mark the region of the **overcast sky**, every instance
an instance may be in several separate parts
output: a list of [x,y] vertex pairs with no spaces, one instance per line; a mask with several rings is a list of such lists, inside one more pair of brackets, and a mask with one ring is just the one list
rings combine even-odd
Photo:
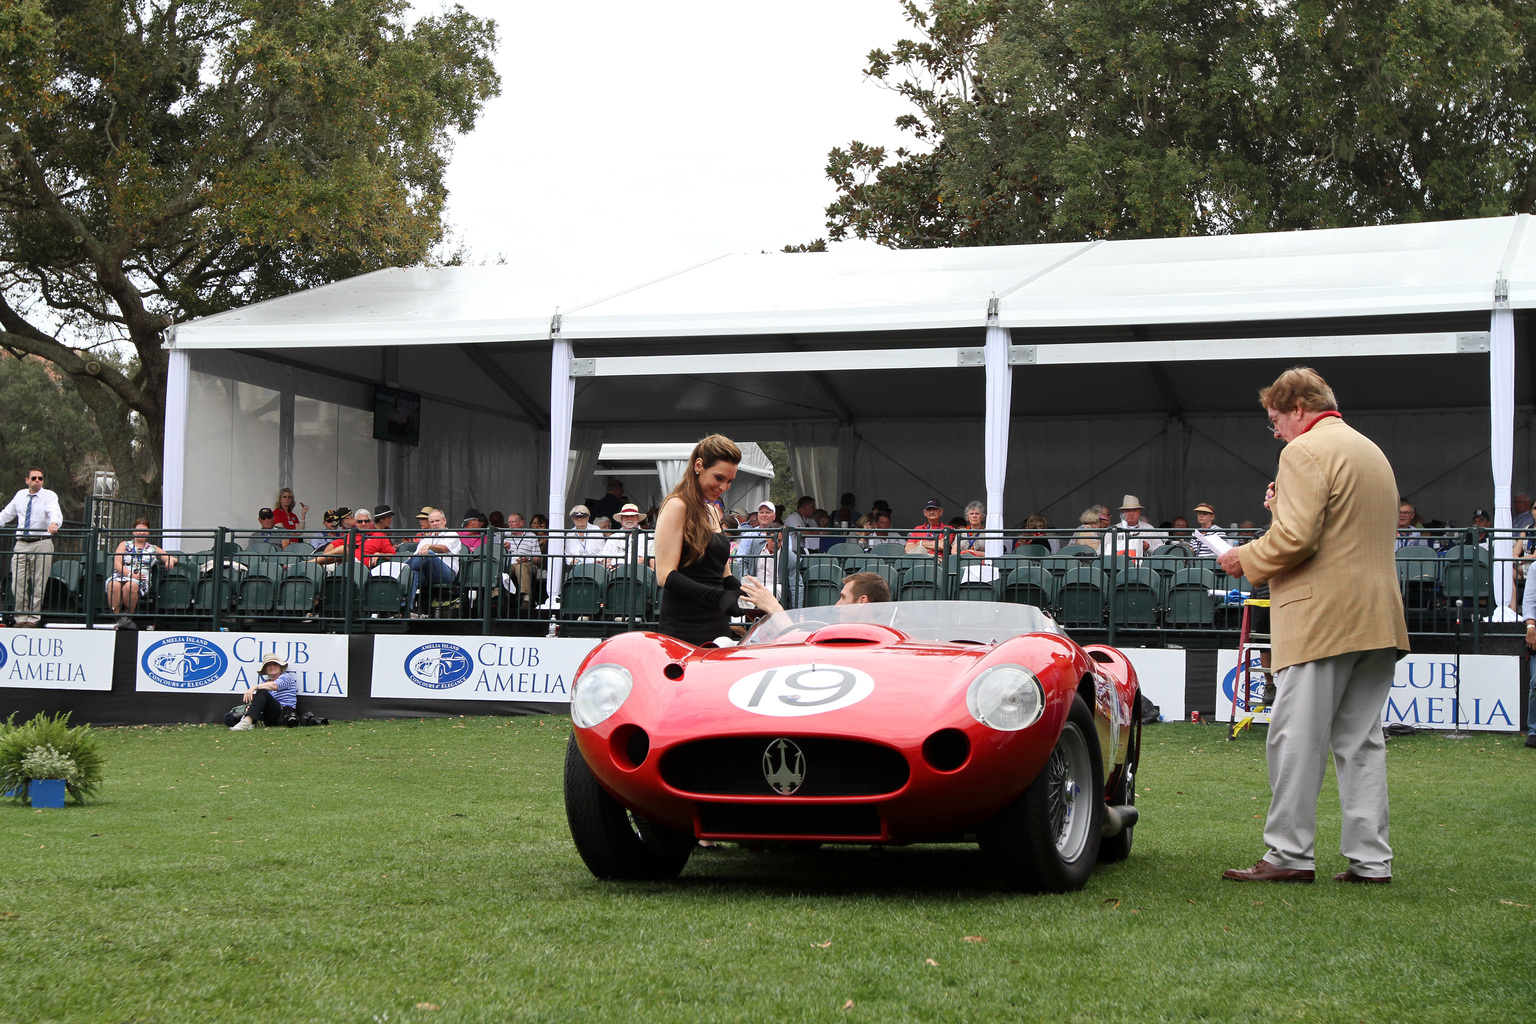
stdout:
[[[458,142],[448,174],[450,224],[476,259],[548,259],[564,263],[631,255],[662,271],[726,252],[773,250],[826,235],[824,208],[836,195],[824,172],[828,149],[854,139],[893,147],[903,140],[892,123],[909,105],[862,75],[868,51],[912,34],[895,0],[785,0],[758,6],[679,0],[654,5],[598,0],[575,4],[496,0],[459,0],[468,11],[497,21],[502,95],[489,103],[475,131]],[[419,0],[417,10],[437,10],[441,3]]]

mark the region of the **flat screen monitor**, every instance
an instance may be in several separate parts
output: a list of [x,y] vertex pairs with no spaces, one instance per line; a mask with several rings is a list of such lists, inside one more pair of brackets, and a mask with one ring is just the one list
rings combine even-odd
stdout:
[[373,435],[375,439],[393,442],[409,446],[419,445],[421,399],[419,394],[377,384],[375,388],[374,421]]

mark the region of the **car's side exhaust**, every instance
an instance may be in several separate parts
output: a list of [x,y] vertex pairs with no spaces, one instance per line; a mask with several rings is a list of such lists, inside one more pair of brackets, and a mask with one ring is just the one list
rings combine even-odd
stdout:
[[1139,815],[1138,809],[1133,805],[1106,805],[1102,829],[1102,838],[1109,838],[1115,836],[1137,824]]

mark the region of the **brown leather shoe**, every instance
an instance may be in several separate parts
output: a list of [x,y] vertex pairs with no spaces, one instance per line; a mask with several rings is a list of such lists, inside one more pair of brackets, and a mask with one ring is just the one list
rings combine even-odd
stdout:
[[1387,884],[1391,882],[1391,876],[1372,877],[1356,874],[1352,869],[1333,875],[1335,882],[1382,884]]
[[1288,882],[1313,883],[1315,871],[1282,869],[1261,858],[1251,869],[1227,869],[1223,874],[1224,878],[1239,881]]

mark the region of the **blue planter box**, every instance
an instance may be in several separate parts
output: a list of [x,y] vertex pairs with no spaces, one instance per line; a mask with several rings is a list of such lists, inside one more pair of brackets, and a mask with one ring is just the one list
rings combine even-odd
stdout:
[[65,796],[66,788],[65,781],[61,779],[36,779],[30,781],[28,788],[31,799],[31,806],[35,809],[56,809],[65,807]]

